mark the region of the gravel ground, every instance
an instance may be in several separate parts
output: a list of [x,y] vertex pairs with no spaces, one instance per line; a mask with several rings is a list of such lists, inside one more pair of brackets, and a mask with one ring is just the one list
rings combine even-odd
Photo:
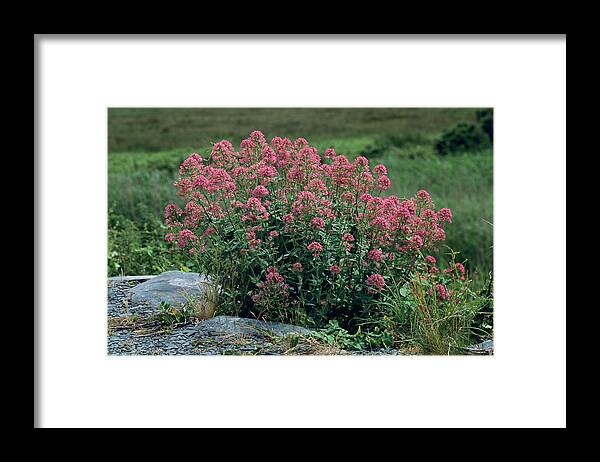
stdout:
[[398,350],[382,350],[370,352],[353,352],[341,350],[307,339],[301,339],[293,348],[287,338],[231,335],[216,335],[202,327],[201,322],[166,328],[148,318],[153,309],[143,304],[132,305],[130,289],[142,281],[122,281],[108,280],[108,354],[113,355],[280,355],[284,354],[299,355],[400,355]]
[[108,316],[113,316],[120,317],[130,315],[137,315],[146,316],[152,313],[154,311],[147,305],[142,304],[134,305],[131,301],[131,294],[130,289],[144,281],[120,281],[108,280]]

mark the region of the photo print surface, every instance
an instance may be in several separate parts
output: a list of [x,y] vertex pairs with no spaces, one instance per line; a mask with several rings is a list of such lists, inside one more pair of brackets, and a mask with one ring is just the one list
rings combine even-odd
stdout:
[[108,355],[493,355],[493,108],[108,108]]

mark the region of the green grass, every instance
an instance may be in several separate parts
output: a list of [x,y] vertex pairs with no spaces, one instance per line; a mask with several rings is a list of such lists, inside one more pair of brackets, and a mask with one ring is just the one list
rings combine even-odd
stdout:
[[109,109],[108,197],[109,201],[109,274],[152,274],[172,268],[186,268],[184,260],[169,251],[163,239],[162,213],[166,203],[176,198],[173,185],[179,164],[193,150],[207,156],[212,142],[226,138],[236,145],[255,128],[263,131],[268,139],[274,136],[304,137],[321,150],[333,146],[337,152],[352,157],[364,153],[373,163],[385,163],[393,186],[391,193],[409,197],[422,187],[430,192],[438,207],[450,207],[455,221],[447,227],[447,244],[459,253],[476,279],[482,281],[492,268],[493,205],[493,158],[491,150],[439,157],[434,150],[434,142],[441,132],[462,121],[473,122],[475,109],[153,109],[139,109]]
[[475,108],[463,109],[429,108],[422,109],[406,108],[186,108],[108,108],[108,148],[110,153],[137,152],[156,152],[184,148],[200,150],[221,139],[229,139],[235,146],[254,129],[260,129],[268,139],[274,136],[305,137],[314,143],[330,143],[343,140],[343,149],[360,149],[361,138],[372,138],[378,136],[393,136],[413,138],[447,129],[459,122],[475,120]]

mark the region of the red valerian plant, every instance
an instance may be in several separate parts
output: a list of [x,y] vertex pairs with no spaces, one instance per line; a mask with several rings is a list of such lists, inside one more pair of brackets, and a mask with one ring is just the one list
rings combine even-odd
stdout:
[[221,286],[221,310],[232,314],[319,326],[334,318],[349,328],[386,289],[386,281],[409,274],[423,254],[445,238],[444,225],[452,222],[452,212],[445,207],[437,211],[429,193],[421,189],[414,197],[403,199],[384,193],[392,186],[384,165],[377,165],[371,170],[368,159],[359,155],[353,162],[330,147],[322,155],[303,138],[293,140],[277,137],[268,142],[259,130],[243,140],[238,151],[226,140],[215,143],[208,160],[193,152],[181,165],[175,186],[184,205],[168,204],[165,210],[165,223],[170,229],[166,237],[193,258],[199,271],[210,275]]

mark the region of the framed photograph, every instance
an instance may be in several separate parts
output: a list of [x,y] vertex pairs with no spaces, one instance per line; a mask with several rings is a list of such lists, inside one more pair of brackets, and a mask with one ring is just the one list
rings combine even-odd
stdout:
[[[35,427],[469,427],[566,427],[566,36],[276,36],[39,36],[34,36],[36,202]],[[185,408],[143,406],[175,395],[187,402]]]

